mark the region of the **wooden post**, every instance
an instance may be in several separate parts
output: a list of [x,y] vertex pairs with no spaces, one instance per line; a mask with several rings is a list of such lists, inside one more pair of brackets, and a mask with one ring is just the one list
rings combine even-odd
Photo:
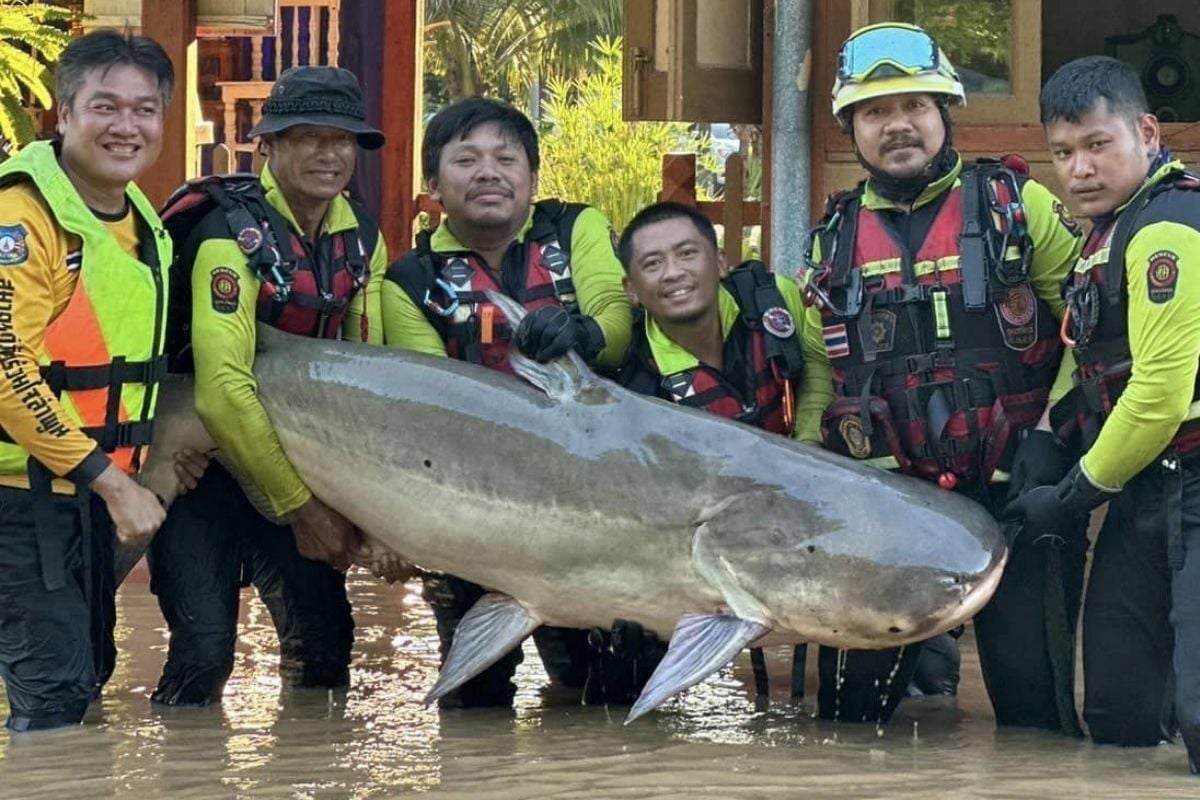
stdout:
[[420,132],[418,82],[420,71],[423,0],[390,0],[385,5],[382,92],[383,99],[381,127],[388,141],[381,154],[382,167],[380,225],[391,256],[395,257],[411,248],[413,223],[417,215],[415,171],[417,138]]
[[162,150],[157,164],[137,181],[151,201],[157,205],[165,202],[173,190],[185,182],[188,159],[187,144],[189,138],[187,134],[187,49],[195,39],[197,0],[142,0],[141,14],[142,33],[158,42],[170,56],[175,72],[175,85],[174,96],[165,113]]
[[724,230],[724,249],[728,267],[732,269],[743,261],[743,212],[744,190],[744,160],[738,152],[727,157],[725,164],[725,186],[722,219]]

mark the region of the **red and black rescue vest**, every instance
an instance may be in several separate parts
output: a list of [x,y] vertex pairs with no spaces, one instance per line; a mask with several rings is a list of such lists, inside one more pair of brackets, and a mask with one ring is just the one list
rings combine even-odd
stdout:
[[983,160],[962,170],[960,184],[943,195],[927,235],[914,253],[879,212],[861,206],[862,187],[832,198],[824,221],[812,234],[821,243],[822,263],[810,263],[811,277],[804,301],[821,307],[824,343],[835,373],[835,400],[823,415],[822,432],[826,448],[859,459],[893,456],[903,471],[954,486],[960,480],[989,480],[995,469],[1008,465],[1017,430],[1034,425],[1044,408],[1062,351],[1054,315],[1029,284],[1032,244],[1026,228],[1020,188],[1025,179],[1024,164],[1018,161]]
[[617,379],[623,386],[638,393],[657,396],[676,403],[700,409],[775,433],[790,434],[793,427],[793,387],[802,377],[803,363],[797,327],[771,274],[761,262],[751,261],[732,271],[722,283],[739,306],[739,319],[729,334],[742,356],[746,377],[739,385],[718,370],[706,364],[699,364],[691,369],[663,375],[653,357],[642,316],[636,321],[629,356]]
[[416,247],[395,261],[384,276],[402,287],[444,340],[448,356],[511,373],[508,353],[514,330],[498,307],[488,300],[485,289],[507,294],[530,311],[548,305],[561,305],[573,313],[579,308],[571,274],[570,251],[573,224],[587,205],[545,200],[534,203],[532,225],[524,241],[511,243],[498,274],[489,268],[474,251],[436,252],[431,249],[429,230],[417,234]]
[[171,329],[167,338],[172,371],[190,371],[191,272],[197,250],[204,240],[229,237],[235,240],[261,284],[255,313],[259,320],[286,332],[309,337],[337,339],[350,301],[370,281],[369,263],[379,235],[378,226],[357,203],[350,201],[358,223],[355,228],[319,238],[311,245],[267,200],[256,175],[211,176],[190,182],[175,192],[161,211],[164,225],[175,241],[177,255],[172,268]]
[[[1156,183],[1145,185],[1120,214],[1104,226],[1092,229],[1079,259],[1088,264],[1088,270],[1073,273],[1065,288],[1068,317],[1063,326],[1063,337],[1068,347],[1074,348],[1077,365],[1073,387],[1051,410],[1051,424],[1057,435],[1068,444],[1086,450],[1094,443],[1104,422],[1113,411],[1131,376],[1133,363],[1128,334],[1128,287],[1125,270],[1125,250],[1138,229],[1144,211],[1157,197],[1162,202],[1172,199],[1161,195],[1173,191],[1194,193],[1200,191],[1200,174],[1179,170],[1165,173]],[[1183,424],[1170,445],[1181,455],[1200,449],[1200,420],[1189,420]],[[1164,286],[1176,279],[1178,266],[1165,255],[1161,266]],[[1200,376],[1199,372],[1191,399],[1200,399]]]

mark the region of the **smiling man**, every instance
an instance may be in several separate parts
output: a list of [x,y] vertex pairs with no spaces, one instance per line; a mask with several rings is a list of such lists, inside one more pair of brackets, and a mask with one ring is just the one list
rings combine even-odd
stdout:
[[0,167],[0,674],[7,688],[12,731],[44,730],[78,724],[111,674],[115,663],[113,533],[123,542],[143,540],[158,528],[165,515],[156,497],[133,481],[150,437],[164,339],[165,275],[172,248],[153,207],[132,182],[154,164],[161,150],[164,112],[175,78],[169,58],[156,42],[143,37],[98,30],[71,43],[61,55],[56,78],[59,142],[34,142]]
[[1159,123],[1150,111],[1137,71],[1113,59],[1095,55],[1064,64],[1047,82],[1041,94],[1041,114],[1056,175],[1094,225],[1065,290],[1069,321],[1063,333],[1079,364],[1075,388],[1050,412],[1058,434],[1086,451],[1060,482],[1031,489],[1011,505],[1008,513],[1047,535],[1066,536],[1091,509],[1109,501],[1108,512],[1096,542],[1084,613],[1085,716],[1093,741],[1124,746],[1153,746],[1181,730],[1193,773],[1200,773],[1200,457],[1200,388],[1200,271],[1200,205],[1200,176],[1185,170],[1160,141]]
[[268,158],[258,183],[227,192],[184,242],[176,268],[185,303],[176,302],[172,330],[185,332],[186,310],[190,305],[190,352],[194,362],[197,411],[222,452],[258,489],[285,526],[270,524],[256,512],[227,471],[213,463],[195,488],[176,502],[149,552],[152,584],[171,632],[167,661],[153,700],[163,705],[205,705],[218,701],[233,665],[240,588],[246,576],[270,610],[280,636],[281,671],[288,686],[327,688],[346,686],[354,626],[343,577],[360,542],[353,524],[315,497],[290,464],[257,394],[253,368],[258,321],[300,336],[382,342],[378,290],[387,262],[386,247],[374,220],[342,194],[353,174],[358,150],[382,147],[385,137],[366,122],[361,90],[353,73],[336,67],[295,67],[284,72],[275,83],[252,135]]
[[[952,143],[950,107],[965,104],[965,93],[954,67],[926,31],[903,23],[887,23],[857,30],[841,47],[832,108],[869,177],[858,188],[833,196],[815,235],[805,298],[811,305],[804,334],[826,349],[834,371],[835,398],[822,422],[823,443],[834,451],[929,480],[969,495],[998,513],[1010,491],[1061,478],[1067,467],[1065,453],[1048,431],[1034,431],[1059,370],[1058,320],[1064,307],[1059,288],[1082,244],[1079,228],[1047,189],[1027,177],[1018,159],[964,164]],[[998,724],[1075,730],[1068,670],[1055,671],[1056,653],[1071,659],[1071,624],[1078,610],[1086,545],[1073,536],[1067,549],[1050,554],[1045,546],[1015,548],[993,601],[974,621],[982,667]],[[923,655],[919,645],[902,652],[821,652],[820,715],[854,721],[887,719]],[[957,685],[957,648],[948,637],[935,640],[952,668],[928,690],[952,695]],[[1045,600],[1046,575],[1061,563],[1061,586],[1048,596],[1068,598],[1066,605]],[[1047,636],[1049,623],[1062,635]],[[881,699],[882,684],[894,689]]]
[[[621,284],[622,270],[614,251],[610,225],[601,212],[585,205],[548,199],[535,203],[540,165],[538,138],[530,120],[512,106],[487,98],[472,98],[446,107],[428,123],[422,146],[422,166],[430,196],[442,204],[447,217],[435,231],[419,233],[416,247],[390,266],[381,292],[386,344],[468,361],[511,373],[508,355],[511,345],[543,363],[573,350],[598,367],[616,370],[624,356],[630,336],[631,310]],[[541,627],[533,634],[551,678],[570,686],[581,686],[586,676],[586,632]],[[428,578],[424,591],[436,614],[443,655],[447,652],[457,623],[484,590],[450,575]],[[521,657],[519,648],[441,702],[445,705],[507,705],[516,690],[510,679]],[[530,310],[515,331],[483,292],[486,288],[506,293]]]

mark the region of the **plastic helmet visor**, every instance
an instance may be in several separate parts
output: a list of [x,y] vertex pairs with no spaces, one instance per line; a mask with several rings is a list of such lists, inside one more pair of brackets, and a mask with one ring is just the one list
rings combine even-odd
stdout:
[[896,27],[884,27],[866,31],[848,40],[844,45],[839,57],[839,78],[844,82],[863,82],[873,76],[910,75],[936,71],[939,65],[938,49],[932,38],[922,31]]

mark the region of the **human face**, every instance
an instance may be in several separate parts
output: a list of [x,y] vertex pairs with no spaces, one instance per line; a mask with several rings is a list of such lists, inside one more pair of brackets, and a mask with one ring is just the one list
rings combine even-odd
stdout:
[[651,224],[634,232],[631,242],[631,262],[623,284],[632,303],[643,306],[647,314],[660,324],[684,324],[697,321],[716,310],[722,266],[721,259],[713,245],[702,236],[690,219],[678,217]]
[[289,204],[295,207],[329,202],[346,188],[352,176],[357,156],[357,139],[353,133],[333,127],[305,125],[297,125],[281,132],[263,143],[269,158],[269,167]]
[[97,194],[123,193],[128,185],[155,163],[161,151],[163,128],[163,102],[157,79],[152,73],[134,65],[121,64],[103,68],[97,67],[88,71],[80,88],[70,104],[60,109],[57,129],[62,138],[62,156],[70,174],[86,184],[87,189]]
[[946,134],[944,122],[933,95],[926,93],[904,93],[865,100],[855,104],[852,121],[856,145],[861,156],[869,165],[894,178],[901,179],[913,177],[919,174],[929,165],[944,143]]
[[1132,198],[1144,182],[1151,163],[1160,146],[1158,122],[1153,115],[1143,114],[1135,122],[1126,115],[1112,114],[1107,101],[1102,99],[1075,123],[1060,119],[1048,124],[1045,129],[1056,175],[1078,213],[1090,217],[1100,217],[1112,212]]
[[437,175],[428,181],[429,195],[441,203],[452,220],[482,228],[498,228],[515,229],[524,224],[537,189],[537,173],[532,170],[525,150],[516,138],[505,133],[497,123],[487,123],[477,127],[465,136],[450,141],[442,148]]

